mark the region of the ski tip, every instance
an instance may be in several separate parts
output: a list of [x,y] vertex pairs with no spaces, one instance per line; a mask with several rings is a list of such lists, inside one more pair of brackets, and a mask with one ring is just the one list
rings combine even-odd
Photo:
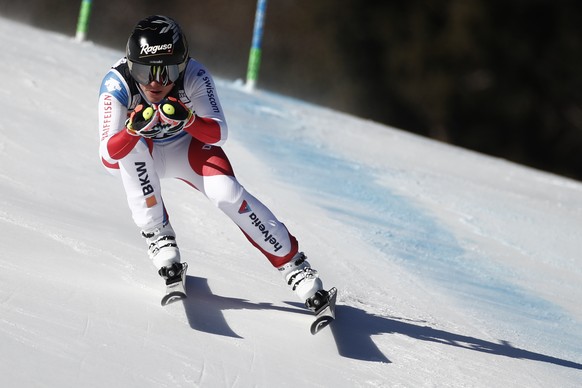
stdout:
[[320,318],[313,322],[310,329],[312,335],[316,334],[324,328],[328,326],[331,322],[333,322],[334,318],[330,316],[324,316]]
[[186,294],[182,292],[178,291],[174,291],[164,296],[161,301],[161,305],[164,306],[168,305],[177,301],[187,298]]

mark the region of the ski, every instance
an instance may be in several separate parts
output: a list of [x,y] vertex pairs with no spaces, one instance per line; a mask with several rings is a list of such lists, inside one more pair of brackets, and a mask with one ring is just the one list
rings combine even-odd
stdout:
[[315,316],[315,318],[311,325],[310,330],[312,335],[316,334],[335,320],[335,309],[337,294],[337,289],[334,287],[329,290],[327,300],[323,306],[319,309]]
[[187,297],[185,289],[186,274],[188,266],[187,263],[183,263],[183,269],[180,277],[172,281],[166,283],[166,291],[165,295],[161,298],[161,305],[164,306],[183,299]]

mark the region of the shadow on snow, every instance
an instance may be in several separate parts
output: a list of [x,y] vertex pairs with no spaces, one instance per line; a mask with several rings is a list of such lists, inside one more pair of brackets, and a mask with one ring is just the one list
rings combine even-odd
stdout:
[[[582,364],[514,347],[508,341],[493,342],[473,337],[437,329],[400,318],[376,316],[361,309],[339,304],[336,308],[337,320],[330,326],[339,354],[343,357],[365,361],[390,363],[391,362],[373,341],[372,336],[384,334],[400,334],[419,340],[433,342],[479,352],[512,358],[543,362],[565,367],[582,370]],[[274,306],[270,303],[255,303],[244,299],[219,296],[212,293],[205,278],[189,276],[186,285],[189,297],[183,301],[187,318],[192,329],[217,335],[238,338],[242,338],[230,328],[223,315],[223,310],[273,310],[299,314],[312,315],[306,310],[301,310],[302,304],[293,302],[287,302],[291,307]]]
[[227,297],[216,295],[213,294],[208,285],[207,279],[193,276],[187,276],[186,285],[186,291],[189,296],[183,300],[186,314],[190,327],[195,330],[228,337],[238,338],[242,338],[230,328],[223,315],[223,310],[277,310],[292,313],[298,313],[311,314],[307,311],[302,311],[295,308],[287,307],[275,306],[269,303],[255,303],[244,299]]
[[514,347],[508,341],[502,341],[498,343],[488,341],[473,337],[437,329],[408,321],[400,319],[383,317],[370,314],[363,310],[339,304],[336,308],[337,320],[330,326],[336,342],[339,354],[345,357],[369,361],[390,362],[372,341],[372,335],[389,334],[399,334],[420,340],[433,342],[479,352],[519,359],[538,361],[575,369],[582,369],[582,364]]

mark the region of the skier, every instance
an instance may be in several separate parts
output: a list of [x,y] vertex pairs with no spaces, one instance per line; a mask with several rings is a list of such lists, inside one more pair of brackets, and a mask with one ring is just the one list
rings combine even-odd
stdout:
[[113,65],[102,81],[99,99],[100,154],[103,164],[108,171],[121,178],[134,221],[147,243],[149,256],[167,285],[181,277],[185,267],[181,260],[176,238],[163,202],[160,178],[177,178],[201,192],[239,227],[248,239],[280,272],[287,283],[308,308],[315,312],[328,295],[316,271],[311,268],[304,254],[299,251],[297,240],[263,203],[249,193],[237,180],[232,167],[221,146],[227,140],[227,126],[212,76],[203,65],[190,57],[187,41],[179,25],[169,17],[157,15],[140,20],[127,41],[126,56]]

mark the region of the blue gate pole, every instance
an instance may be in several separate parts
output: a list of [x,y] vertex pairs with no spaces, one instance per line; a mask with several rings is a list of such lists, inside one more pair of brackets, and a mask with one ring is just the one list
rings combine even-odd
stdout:
[[254,90],[257,81],[261,58],[261,49],[263,30],[264,19],[266,11],[267,0],[257,0],[257,5],[256,9],[254,26],[252,43],[249,56],[246,84],[246,89],[250,91]]

